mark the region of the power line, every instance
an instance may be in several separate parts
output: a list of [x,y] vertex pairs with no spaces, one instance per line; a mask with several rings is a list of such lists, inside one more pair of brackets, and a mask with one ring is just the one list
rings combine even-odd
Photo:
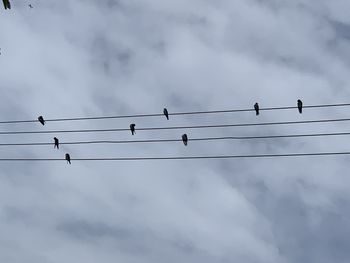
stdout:
[[[182,126],[157,127],[152,127],[136,128],[136,131],[141,131],[162,130],[172,130],[195,129],[218,128],[238,127],[257,126],[285,125],[299,124],[316,123],[324,123],[341,122],[345,122],[350,121],[350,118],[342,118],[338,119],[330,119],[316,120],[294,121],[274,122],[252,123],[226,124],[206,125]],[[108,129],[89,129],[67,130],[59,130],[37,131],[6,131],[0,132],[0,135],[5,135],[26,134],[41,134],[64,133],[89,133],[96,132],[94,133],[101,132],[117,132],[128,131],[131,129],[125,128],[112,128]]]
[[[296,157],[325,156],[329,156],[350,155],[350,152],[317,152],[313,153],[297,153],[275,154],[266,154],[244,155],[226,155],[204,156],[181,156],[159,157],[121,157],[99,158],[71,158],[71,161],[141,161],[164,160],[184,160],[207,159],[231,159],[254,158],[266,158],[289,157]],[[0,158],[0,161],[8,162],[13,161],[18,161],[16,162],[25,161],[63,161],[66,159],[54,158]]]
[[[251,136],[233,136],[213,137],[191,138],[187,139],[190,141],[204,141],[227,140],[241,140],[264,139],[290,138],[313,137],[338,136],[345,136],[350,135],[350,132],[338,132],[336,133],[324,133],[302,134],[297,134],[275,135]],[[61,142],[60,145],[72,145],[93,144],[120,144],[143,143],[154,143],[177,142],[182,142],[182,139],[149,139],[147,140],[105,140],[83,141]],[[0,147],[3,146],[43,146],[54,145],[54,143],[38,142],[31,143],[0,143]]]
[[[110,119],[135,118],[152,117],[157,117],[164,116],[164,114],[158,113],[152,114],[145,114],[123,115],[106,116],[84,117],[60,118],[47,119],[44,121],[51,122],[77,121],[93,120]],[[256,111],[252,108],[247,108],[243,109],[237,109],[219,110],[199,111],[177,112],[172,112],[174,113],[169,112],[169,116],[189,115],[210,114],[228,113],[243,112],[247,112]],[[338,104],[328,104],[310,105],[306,105],[302,108],[318,108],[341,107],[346,107],[350,106],[350,103],[340,103]],[[261,108],[260,111],[285,110],[297,109],[297,106],[287,106],[285,107],[271,107]],[[29,123],[39,122],[38,120],[10,120],[6,121],[0,121],[0,124]]]

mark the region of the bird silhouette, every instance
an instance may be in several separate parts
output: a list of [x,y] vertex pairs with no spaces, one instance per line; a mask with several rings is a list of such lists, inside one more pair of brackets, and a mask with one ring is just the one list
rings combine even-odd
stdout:
[[260,104],[256,103],[254,105],[255,112],[256,110],[256,115],[259,115],[259,105]]
[[54,138],[54,148],[60,149],[59,148],[59,139],[55,137]]
[[137,125],[133,124],[130,124],[130,129],[133,136],[136,132],[135,131],[135,126]]
[[31,8],[33,8],[33,6],[31,4],[27,5]]
[[187,134],[183,134],[182,136],[182,140],[185,146],[187,146],[188,141],[188,137]]
[[297,105],[299,113],[301,114],[302,112],[303,107],[303,103],[299,98],[297,101]]
[[3,0],[3,2],[5,10],[7,9],[11,9],[11,5],[9,0]]
[[65,155],[65,159],[67,162],[67,163],[71,164],[71,159],[69,154],[67,152]]
[[40,116],[39,115],[38,120],[42,125],[45,125],[45,121],[43,117],[44,116]]
[[169,114],[167,109],[165,107],[163,110],[163,113],[167,119],[168,121],[169,119]]

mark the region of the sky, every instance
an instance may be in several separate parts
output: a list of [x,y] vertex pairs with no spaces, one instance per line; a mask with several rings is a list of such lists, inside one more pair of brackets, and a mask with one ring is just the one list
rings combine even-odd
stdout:
[[[73,158],[96,157],[148,157],[241,154],[269,154],[307,152],[350,151],[344,137],[290,138],[269,140],[189,142],[187,148],[180,142],[149,144],[93,145],[62,145],[58,151],[51,146],[0,147],[0,158],[63,158],[55,162],[0,162],[0,262],[14,263],[103,262],[216,262],[341,263],[350,261],[350,202],[349,156],[250,159],[112,162],[74,162],[68,166],[63,159],[67,151]],[[0,9],[0,92],[1,120],[35,119],[42,114],[46,119],[55,118],[152,113],[161,113],[166,106],[169,112],[252,108],[256,101],[262,107],[295,106],[297,99],[302,99],[305,105],[343,103],[350,102],[349,81],[350,59],[350,2],[346,0],[293,0],[176,0],[60,0],[11,0],[12,10]],[[1,124],[0,131],[72,129],[128,128],[131,122],[140,127],[279,121],[291,121],[349,117],[347,107],[337,108],[305,109],[302,115],[295,110],[264,111],[258,116],[253,112],[192,116],[171,116],[169,121],[162,117],[70,122],[48,122],[44,127],[38,123]],[[187,132],[188,137],[260,135],[349,131],[349,123],[246,127],[219,129],[159,131],[137,131],[133,138],[129,132],[118,133],[1,135],[0,142],[53,142],[52,136],[58,136],[60,141],[148,139],[175,139]]]

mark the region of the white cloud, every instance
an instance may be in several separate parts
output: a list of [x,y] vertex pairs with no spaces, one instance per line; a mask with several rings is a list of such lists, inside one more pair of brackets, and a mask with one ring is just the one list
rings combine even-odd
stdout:
[[[0,105],[3,119],[29,119],[43,114],[44,118],[158,112],[166,106],[170,112],[207,109],[246,108],[258,101],[262,107],[294,105],[299,97],[307,104],[345,102],[349,100],[348,88],[349,16],[346,1],[321,1],[314,3],[307,1],[211,1],[207,0],[181,1],[33,1],[33,10],[23,1],[13,1],[12,10],[1,10]],[[249,160],[82,163],[73,161],[71,166],[62,163],[1,163],[0,179],[0,262],[6,262],[179,262],[345,262],[349,261],[347,224],[349,191],[347,173],[347,157]],[[344,142],[348,137],[230,142],[192,142],[185,148],[182,144],[65,146],[59,151],[44,146],[35,148],[0,148],[0,157],[45,157],[61,158],[69,151],[72,157],[119,156],[152,156],[331,151],[349,150]],[[25,124],[0,127],[7,130],[28,129],[39,130],[114,127],[128,127],[132,121],[139,127],[202,123],[233,123],[257,121],[251,112],[216,116],[156,118],[67,123]],[[191,136],[298,133],[328,131],[347,131],[348,124],[316,125],[185,131]],[[346,117],[346,108],[307,110],[302,116],[293,111],[263,112],[258,121],[267,121]],[[130,139],[130,133],[108,134],[60,134],[60,141],[104,138]],[[51,141],[53,135],[3,136],[0,142]],[[180,138],[183,131],[137,132],[136,138]]]

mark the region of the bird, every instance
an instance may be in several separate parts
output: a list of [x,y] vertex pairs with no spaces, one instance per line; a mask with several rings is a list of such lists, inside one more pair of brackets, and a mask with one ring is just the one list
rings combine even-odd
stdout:
[[187,134],[183,134],[182,136],[182,140],[185,146],[187,146],[188,139]]
[[45,121],[43,117],[44,116],[40,116],[39,115],[38,120],[42,125],[45,125]]
[[11,4],[9,0],[3,0],[3,2],[5,10],[7,9],[11,9]]
[[259,115],[259,105],[260,104],[256,103],[254,105],[255,112],[256,110],[256,115]]
[[59,139],[55,137],[54,138],[54,148],[60,149],[59,148]]
[[133,136],[136,132],[135,131],[135,126],[137,125],[133,124],[130,124],[130,129]]
[[27,5],[31,8],[33,8],[33,6],[31,4]]
[[71,164],[71,161],[70,156],[67,152],[65,155],[65,160],[67,160],[67,163]]
[[302,113],[303,103],[299,98],[297,101],[297,105],[299,113],[301,114]]
[[163,113],[167,119],[168,121],[169,119],[169,114],[167,109],[165,107],[163,110]]

